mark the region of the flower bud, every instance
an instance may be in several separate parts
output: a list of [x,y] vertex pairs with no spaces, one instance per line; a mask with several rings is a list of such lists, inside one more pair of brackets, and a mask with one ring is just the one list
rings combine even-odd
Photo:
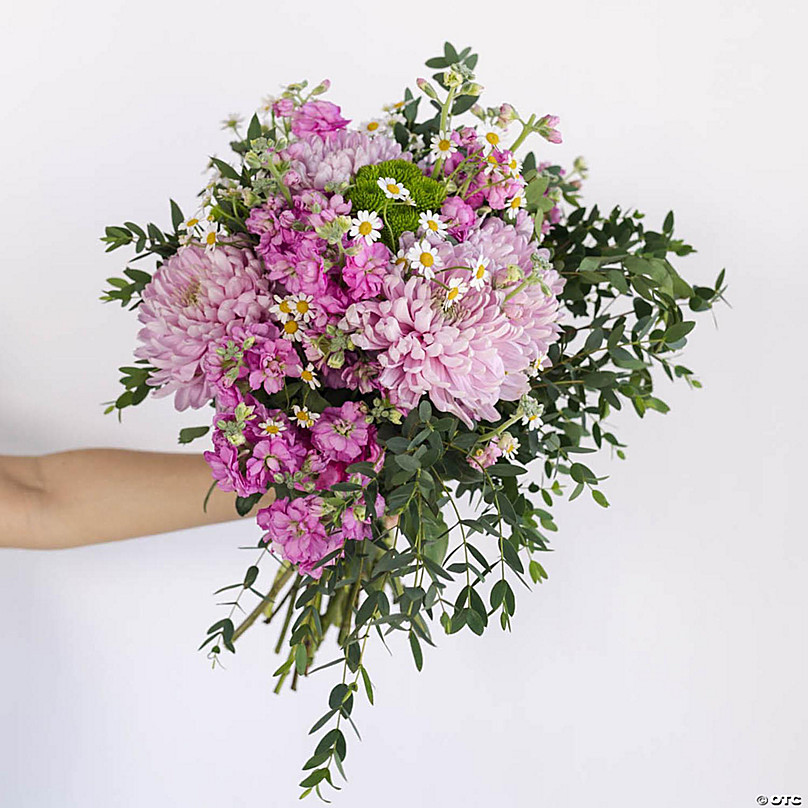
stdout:
[[321,83],[316,86],[311,92],[312,96],[320,95],[328,91],[331,85],[330,79],[324,79]]
[[423,78],[419,78],[416,80],[416,84],[421,91],[431,99],[435,100],[439,99],[436,91],[429,81]]
[[461,91],[460,91],[462,95],[479,96],[481,95],[484,89],[483,86],[475,82],[468,82],[462,86]]

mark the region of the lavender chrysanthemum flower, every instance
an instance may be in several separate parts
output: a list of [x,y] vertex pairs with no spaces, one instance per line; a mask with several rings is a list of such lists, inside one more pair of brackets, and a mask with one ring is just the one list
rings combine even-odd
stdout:
[[[543,356],[559,335],[557,296],[563,287],[563,281],[553,269],[534,269],[535,242],[531,242],[520,219],[515,227],[494,218],[480,228],[472,231],[464,242],[454,245],[447,241],[436,244],[441,266],[447,267],[434,282],[415,275],[406,280],[397,269],[386,278],[381,300],[358,301],[349,308],[340,326],[350,330],[353,343],[368,352],[381,368],[378,381],[396,405],[413,409],[424,394],[441,410],[459,416],[470,428],[475,420],[498,420],[497,401],[519,399],[529,389],[528,374],[531,364]],[[456,303],[446,304],[446,288],[467,286],[473,267],[482,258],[489,262],[493,282],[466,290]],[[401,246],[406,247],[412,236],[404,235]]]
[[175,407],[179,410],[202,407],[213,397],[213,390],[200,365],[210,343],[225,336],[233,326],[265,321],[270,303],[268,281],[264,278],[260,262],[250,250],[223,245],[210,252],[193,244],[182,248],[159,268],[144,290],[138,317],[143,326],[137,335],[143,344],[134,352],[138,358],[145,359],[157,369],[148,382],[161,388],[154,395],[160,397],[175,393]]
[[303,186],[323,190],[327,184],[348,182],[360,167],[394,159],[408,159],[397,142],[391,138],[379,135],[372,137],[362,133],[342,129],[323,136],[311,135],[290,144],[282,154],[283,158],[290,161],[290,166],[301,178]]

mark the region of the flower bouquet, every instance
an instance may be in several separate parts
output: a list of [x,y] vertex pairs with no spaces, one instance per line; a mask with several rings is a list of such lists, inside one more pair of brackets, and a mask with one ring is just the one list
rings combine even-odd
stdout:
[[330,84],[293,84],[263,104],[244,130],[237,116],[223,122],[233,135],[233,160],[210,158],[211,177],[189,219],[172,200],[170,230],[128,222],[106,228],[107,250],[133,246],[136,260],[156,256],[154,274],[128,266],[101,298],[137,310],[141,328],[133,365],[122,368],[124,391],[106,410],[119,412],[149,397],[173,396],[177,410],[213,408],[205,423],[180,430],[181,444],[211,433],[206,457],[215,485],[234,494],[237,513],[255,517],[257,557],[241,580],[219,590],[232,592],[227,615],[209,627],[203,646],[214,664],[256,620],[279,623],[277,689],[324,668],[337,673],[327,709],[310,730],[320,734],[301,784],[304,796],[334,784],[346,758],[346,731],[361,693],[372,703],[375,693],[364,659],[368,640],[403,632],[418,670],[437,630],[482,634],[492,622],[508,630],[515,615],[515,586],[540,583],[548,575],[539,560],[556,528],[551,510],[556,499],[586,494],[607,508],[598,475],[581,458],[606,446],[623,459],[623,445],[605,422],[627,404],[640,415],[669,408],[655,393],[654,369],[698,387],[691,371],[675,359],[695,324],[685,313],[708,311],[723,294],[723,271],[712,286],[689,285],[668,260],[693,251],[674,236],[672,213],[658,230],[645,229],[642,213],[584,207],[579,195],[587,167],[579,158],[569,171],[520,148],[533,135],[558,144],[557,117],[519,114],[510,104],[484,108],[475,78],[476,55],[446,43],[443,55],[427,61],[433,80],[420,79],[377,118],[354,127],[324,95]]

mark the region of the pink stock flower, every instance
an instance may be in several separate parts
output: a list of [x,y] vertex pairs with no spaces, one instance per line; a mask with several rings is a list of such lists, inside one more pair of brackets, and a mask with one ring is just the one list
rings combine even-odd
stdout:
[[353,301],[364,299],[377,296],[381,290],[384,277],[389,270],[391,254],[387,247],[380,242],[369,245],[362,245],[357,255],[348,255],[341,277],[349,288],[349,295]]
[[371,439],[376,439],[369,431],[369,426],[365,418],[366,409],[357,402],[347,401],[340,407],[326,407],[311,430],[312,444],[330,459],[350,463],[359,459]]
[[333,535],[329,536],[321,519],[324,505],[323,501],[318,495],[308,495],[291,500],[286,498],[277,499],[267,508],[259,510],[256,518],[259,526],[266,531],[262,541],[270,544],[271,550],[297,566],[301,574],[307,574],[316,579],[321,577],[324,568],[314,566],[332,552],[343,545],[342,536]]
[[447,222],[449,230],[449,234],[458,240],[462,241],[467,237],[469,230],[476,224],[476,215],[474,209],[470,206],[459,196],[450,196],[443,203],[441,210],[441,214]]
[[487,468],[494,464],[502,455],[502,451],[496,440],[491,440],[486,446],[478,449],[471,455],[467,457],[468,463],[474,468],[479,470]]
[[232,328],[266,320],[270,302],[267,283],[260,262],[250,250],[223,245],[210,252],[193,244],[182,248],[158,268],[143,293],[143,303],[138,309],[138,318],[143,326],[137,335],[142,344],[134,353],[138,358],[145,359],[157,369],[148,382],[152,386],[163,385],[155,393],[156,398],[175,393],[175,407],[179,410],[201,407],[211,399],[213,390],[200,365],[210,342],[223,338]]
[[273,112],[278,117],[291,117],[294,111],[295,107],[293,100],[289,98],[281,98],[273,103]]
[[292,132],[299,137],[313,134],[320,135],[343,129],[350,121],[341,117],[339,107],[331,102],[322,100],[307,101],[292,113]]
[[269,394],[279,392],[284,386],[286,382],[286,377],[299,377],[303,369],[300,359],[291,341],[281,338],[276,339],[266,339],[256,342],[254,349],[247,352],[246,358],[249,375],[248,380],[251,389],[256,390],[262,388]]

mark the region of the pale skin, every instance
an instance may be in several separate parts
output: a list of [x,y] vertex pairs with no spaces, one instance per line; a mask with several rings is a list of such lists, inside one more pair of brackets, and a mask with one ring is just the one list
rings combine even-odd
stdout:
[[[109,449],[83,449],[39,456],[0,456],[0,547],[35,549],[60,549],[155,534],[239,519],[235,509],[235,495],[214,488],[203,511],[203,501],[213,481],[207,464],[200,454],[164,453]],[[270,490],[257,505],[264,508],[274,500],[274,491]]]

